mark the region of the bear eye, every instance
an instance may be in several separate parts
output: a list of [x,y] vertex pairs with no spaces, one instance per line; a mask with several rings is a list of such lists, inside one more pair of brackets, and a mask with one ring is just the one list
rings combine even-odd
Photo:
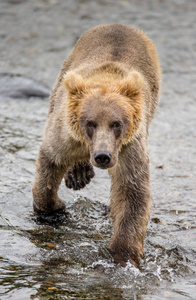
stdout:
[[96,128],[96,124],[94,122],[90,121],[88,122],[87,122],[86,126],[91,129]]
[[120,129],[121,127],[121,122],[117,121],[113,123],[112,126],[113,129]]
[[88,121],[86,124],[86,132],[89,138],[92,138],[94,133],[94,129],[96,128],[96,123],[95,123],[92,121]]
[[116,121],[112,123],[111,127],[117,139],[118,138],[119,138],[121,134],[122,130],[121,131],[122,127],[122,123],[118,121]]

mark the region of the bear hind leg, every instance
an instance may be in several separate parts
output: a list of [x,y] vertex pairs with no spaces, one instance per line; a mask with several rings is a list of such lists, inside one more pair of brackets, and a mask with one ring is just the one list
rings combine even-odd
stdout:
[[83,162],[77,164],[65,174],[64,178],[65,180],[65,184],[67,187],[68,188],[76,190],[79,190],[85,187],[91,180],[94,176],[95,174],[92,165],[88,162]]

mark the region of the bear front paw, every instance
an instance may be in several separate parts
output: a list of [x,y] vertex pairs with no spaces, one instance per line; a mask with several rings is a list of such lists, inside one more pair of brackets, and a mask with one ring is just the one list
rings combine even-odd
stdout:
[[139,259],[134,257],[134,259],[132,258],[130,254],[128,254],[125,252],[117,253],[113,253],[111,252],[113,259],[114,263],[118,265],[118,264],[122,266],[122,267],[126,267],[128,261],[134,266],[139,269],[140,269],[140,264]]
[[67,174],[65,176],[65,183],[68,188],[72,188],[75,190],[79,190],[85,187],[91,180],[94,176],[95,174],[92,165],[89,163],[79,163],[72,168],[74,169],[69,170]]
[[138,249],[133,246],[131,247],[130,245],[128,246],[125,240],[119,240],[121,239],[117,240],[114,240],[111,242],[109,250],[113,258],[114,263],[117,264],[122,265],[120,266],[124,267],[128,264],[126,263],[129,262],[137,268],[140,269],[140,256],[141,256],[138,250]]

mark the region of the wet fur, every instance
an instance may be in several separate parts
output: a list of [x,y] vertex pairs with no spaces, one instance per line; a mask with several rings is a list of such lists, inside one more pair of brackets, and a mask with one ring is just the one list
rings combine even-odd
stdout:
[[[49,112],[43,140],[36,164],[35,182],[33,187],[34,207],[36,212],[52,213],[66,208],[57,193],[61,180],[65,176],[66,185],[71,188],[83,188],[94,175],[92,164],[96,165],[92,155],[97,148],[106,149],[112,153],[113,160],[108,170],[111,177],[111,202],[110,206],[114,227],[114,233],[110,242],[110,249],[116,263],[123,265],[129,260],[138,268],[140,257],[143,251],[143,243],[149,217],[151,195],[150,188],[149,161],[147,147],[148,128],[155,111],[158,101],[161,72],[154,44],[144,33],[138,30],[124,25],[116,24],[95,27],[86,32],[77,43],[73,51],[65,61],[55,85],[51,93]],[[94,136],[91,140],[86,132],[86,121],[92,116],[100,116],[98,120],[102,129],[94,132]],[[108,128],[110,119],[114,120],[119,116],[124,125],[120,137]],[[70,174],[80,177],[80,183],[71,179]],[[87,175],[88,167],[91,172]],[[111,113],[104,114],[105,110]]]

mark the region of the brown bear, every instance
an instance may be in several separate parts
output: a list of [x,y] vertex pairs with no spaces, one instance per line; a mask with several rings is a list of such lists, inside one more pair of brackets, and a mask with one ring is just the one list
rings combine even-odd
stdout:
[[151,200],[149,166],[148,149],[147,151],[148,128],[158,102],[161,72],[155,46],[151,40],[140,30],[119,24],[96,26],[85,33],[78,41],[69,57],[65,60],[59,76],[51,93],[48,117],[43,140],[36,164],[35,182],[33,187],[34,209],[36,213],[54,213],[65,209],[64,203],[58,198],[57,191],[64,176],[67,188],[80,189],[89,183],[94,174],[93,166],[103,169],[107,169],[111,177],[111,198],[110,209],[114,227],[114,233],[110,242],[110,249],[115,263],[119,263],[124,266],[128,260],[138,268],[140,257],[143,251],[143,243],[149,217],[150,204]]

